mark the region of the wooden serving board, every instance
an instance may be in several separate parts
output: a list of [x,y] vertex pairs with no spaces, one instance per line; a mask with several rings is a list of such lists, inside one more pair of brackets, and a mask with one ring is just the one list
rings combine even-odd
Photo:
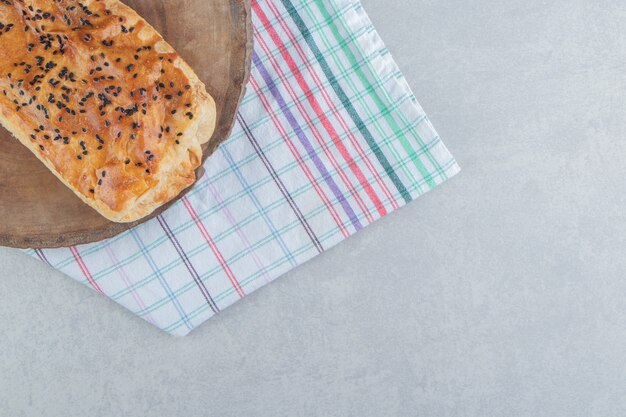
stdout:
[[[217,125],[213,138],[204,150],[204,158],[208,157],[230,134],[249,75],[252,46],[252,33],[250,13],[250,0],[123,0],[156,28],[164,37],[194,69],[217,103]],[[67,188],[33,155],[4,129],[0,126],[0,245],[24,248],[46,248],[88,243],[112,237],[153,217],[164,210],[167,206],[137,223],[121,224],[110,222],[86,205]],[[203,173],[200,167],[198,177]]]

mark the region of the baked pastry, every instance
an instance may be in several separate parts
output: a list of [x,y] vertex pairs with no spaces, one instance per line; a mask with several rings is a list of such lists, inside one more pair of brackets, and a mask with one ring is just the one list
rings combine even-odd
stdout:
[[117,0],[0,0],[0,121],[19,141],[30,149],[53,173],[85,202],[111,221],[130,222],[141,219],[172,199],[195,182],[195,170],[202,162],[202,145],[211,138],[215,123],[215,103],[193,71],[155,29],[130,8]]

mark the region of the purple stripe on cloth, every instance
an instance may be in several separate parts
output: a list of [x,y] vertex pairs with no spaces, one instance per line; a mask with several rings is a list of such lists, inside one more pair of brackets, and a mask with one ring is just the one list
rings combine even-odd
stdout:
[[182,260],[201,293],[210,307],[215,313],[219,312],[219,309],[210,294],[190,260],[176,237],[172,232],[164,217],[160,215],[156,217],[159,223]]
[[357,231],[363,228],[360,222],[349,203],[341,192],[339,188],[319,157],[294,116],[268,71],[263,64],[256,51],[253,51],[253,62],[273,96],[277,101],[283,114],[284,114],[293,130],[325,181],[341,205],[354,227]]
[[[104,245],[104,248],[113,264],[120,265],[117,270],[128,288],[132,287],[132,282],[117,258],[110,245]],[[132,296],[141,311],[144,311],[145,313],[139,315],[143,318],[154,325],[157,323],[148,310],[146,305],[141,297],[139,292],[135,291],[131,291]]]
[[41,261],[52,267],[52,264],[49,262],[44,253],[43,250],[38,249],[34,251],[37,254]]
[[226,159],[231,165],[239,183],[247,193],[256,208],[260,214],[264,222],[267,226],[286,257],[292,266],[296,266],[297,264],[293,255],[287,246],[283,238],[276,228],[274,224],[267,214],[266,210],[260,202],[255,194],[255,191],[250,186],[242,174],[240,167],[239,168],[225,145],[219,149]]
[[294,213],[318,251],[321,254],[324,250],[322,245],[303,214],[277,173],[252,132],[243,117],[238,112],[237,119],[244,132],[268,171],[282,194],[285,198]]
[[[230,224],[245,246],[245,251],[250,254],[258,270],[263,272],[263,276],[266,282],[270,282],[270,276],[264,266],[248,237],[237,222],[235,215],[224,201],[216,186],[209,180],[207,183],[207,189],[211,194],[217,204],[223,212]],[[241,289],[241,287],[237,281],[235,287]]]

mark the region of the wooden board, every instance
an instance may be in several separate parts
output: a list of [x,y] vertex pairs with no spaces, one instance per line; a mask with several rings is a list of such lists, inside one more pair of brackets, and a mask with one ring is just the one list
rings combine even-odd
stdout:
[[[217,104],[217,126],[214,136],[204,153],[205,159],[229,136],[249,75],[252,46],[252,35],[249,0],[123,0],[151,23],[193,68],[207,87]],[[37,158],[0,126],[0,245],[24,248],[46,248],[88,243],[112,237],[138,224],[119,224],[110,222],[86,205],[49,172]],[[164,210],[166,206],[141,221],[148,220]],[[203,173],[199,168],[198,177]]]

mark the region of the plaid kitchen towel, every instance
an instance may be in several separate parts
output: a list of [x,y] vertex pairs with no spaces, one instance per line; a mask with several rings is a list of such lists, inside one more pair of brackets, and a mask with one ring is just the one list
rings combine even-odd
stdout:
[[28,251],[54,268],[104,294],[159,328],[179,337],[186,334],[213,315],[300,264],[312,258],[453,176],[460,170],[416,100],[358,0],[252,0],[255,45],[251,79],[231,137],[206,163],[206,174],[185,197],[160,216],[132,230],[102,242],[62,249]]

